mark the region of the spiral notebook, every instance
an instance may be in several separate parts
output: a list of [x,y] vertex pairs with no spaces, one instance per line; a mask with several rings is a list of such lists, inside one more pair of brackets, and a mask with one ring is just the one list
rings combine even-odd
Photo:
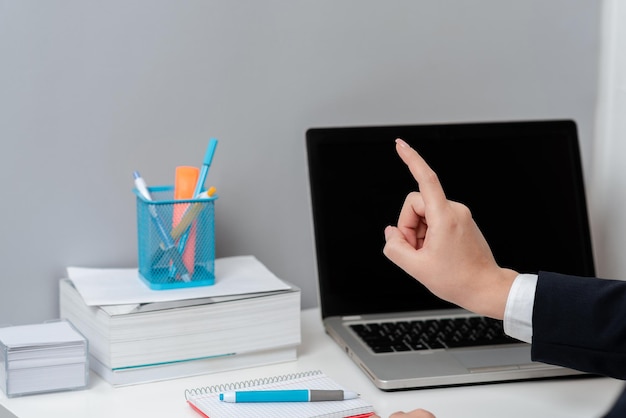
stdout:
[[275,417],[298,418],[362,418],[371,416],[373,412],[373,406],[361,398],[339,401],[305,402],[240,403],[231,403],[219,401],[219,394],[226,391],[237,390],[274,390],[295,389],[348,390],[337,383],[332,379],[319,370],[305,372],[276,376],[185,390],[185,397],[190,406],[204,417],[211,418],[235,417],[242,418]]

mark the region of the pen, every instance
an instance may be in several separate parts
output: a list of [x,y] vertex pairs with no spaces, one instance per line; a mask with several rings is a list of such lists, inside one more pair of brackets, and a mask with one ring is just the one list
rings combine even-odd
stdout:
[[[180,221],[172,230],[171,235],[173,240],[177,240],[187,229],[198,215],[203,208],[203,203],[194,203],[186,210],[183,216]],[[215,187],[211,186],[207,191],[200,193],[197,198],[200,199],[206,199],[212,197],[216,191]]]
[[205,182],[215,151],[218,142],[216,138],[211,138],[207,147],[204,158],[203,163],[196,185],[194,192],[194,198],[197,198],[201,192]]
[[254,391],[235,391],[220,393],[219,399],[224,402],[238,403],[243,402],[305,402],[328,401],[340,401],[358,398],[358,394],[354,392],[341,390],[325,390],[303,389],[295,390],[276,390]]
[[[200,194],[204,185],[215,151],[218,142],[216,138],[211,138],[208,143],[203,162],[197,181],[193,195],[194,198],[197,198]],[[187,242],[189,238],[190,231],[186,230],[180,239],[178,245],[178,249],[181,254],[184,253]]]
[[135,185],[137,189],[144,198],[149,201],[152,201],[152,199],[144,179],[141,177],[138,171],[134,171],[133,174]]
[[[188,271],[184,264],[181,256],[177,250],[174,242],[169,234],[166,230],[154,206],[150,205],[149,204],[148,209],[156,229],[160,236],[163,246],[164,253],[169,255],[177,269],[181,272],[181,276],[184,281],[190,281]],[[133,174],[135,185],[138,191],[145,200],[152,201],[152,199],[144,179],[140,175],[138,171],[134,171]]]

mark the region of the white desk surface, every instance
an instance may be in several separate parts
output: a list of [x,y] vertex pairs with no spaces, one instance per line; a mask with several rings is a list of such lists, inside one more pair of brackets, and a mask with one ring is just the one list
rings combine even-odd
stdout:
[[302,344],[299,349],[298,360],[281,364],[138,385],[114,388],[92,372],[89,388],[85,390],[26,396],[8,399],[0,390],[0,403],[19,418],[47,417],[52,418],[145,417],[162,418],[196,418],[200,416],[185,403],[184,389],[255,378],[316,369],[320,369],[343,385],[357,392],[374,405],[378,414],[385,418],[397,410],[408,410],[420,407],[430,410],[439,418],[503,417],[512,418],[520,417],[583,418],[600,417],[612,403],[614,398],[621,392],[622,382],[606,378],[589,378],[507,383],[472,386],[392,392],[384,392],[377,389],[348,357],[322,330],[319,309],[302,310]]

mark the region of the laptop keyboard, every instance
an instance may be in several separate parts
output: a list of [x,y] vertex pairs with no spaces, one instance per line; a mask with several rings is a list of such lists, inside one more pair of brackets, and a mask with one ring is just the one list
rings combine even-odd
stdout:
[[484,317],[466,317],[464,318],[455,318],[391,322],[356,324],[350,325],[353,331],[362,338],[365,343],[376,353],[398,352],[405,351],[468,347],[486,345],[506,344],[519,343],[519,341],[504,334],[502,321]]

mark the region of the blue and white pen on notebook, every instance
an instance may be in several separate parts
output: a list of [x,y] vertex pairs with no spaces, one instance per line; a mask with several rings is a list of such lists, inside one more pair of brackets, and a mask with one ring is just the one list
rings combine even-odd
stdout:
[[233,391],[220,393],[219,399],[224,402],[238,403],[251,402],[306,402],[329,401],[340,401],[359,398],[358,394],[352,391],[336,390],[295,389],[297,390],[273,390],[251,391]]

